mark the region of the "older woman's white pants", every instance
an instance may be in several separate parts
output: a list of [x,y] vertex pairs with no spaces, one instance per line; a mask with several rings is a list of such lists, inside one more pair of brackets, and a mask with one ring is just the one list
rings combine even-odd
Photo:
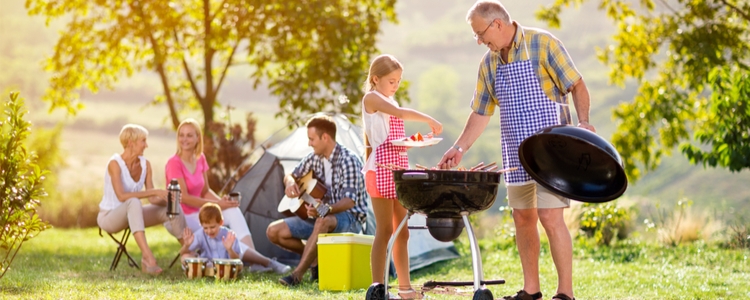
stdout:
[[150,204],[142,205],[140,199],[132,198],[125,201],[115,209],[109,210],[100,210],[97,218],[97,222],[100,228],[110,233],[115,233],[125,229],[126,227],[130,227],[132,233],[143,231],[148,227],[163,224],[170,234],[181,240],[186,225],[185,219],[181,214],[176,216],[171,219],[166,214],[167,210],[167,206],[159,206]]

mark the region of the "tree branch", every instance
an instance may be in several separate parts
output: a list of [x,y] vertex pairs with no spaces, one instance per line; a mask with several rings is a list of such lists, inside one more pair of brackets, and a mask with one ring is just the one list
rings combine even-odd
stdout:
[[236,50],[239,45],[240,41],[239,39],[232,49],[231,53],[230,53],[225,65],[223,69],[218,83],[215,89],[215,91],[219,91],[224,80],[226,75],[227,75],[229,67],[231,66],[233,60],[233,56],[235,55]]
[[676,10],[670,6],[667,2],[668,1],[663,0],[659,0],[659,2],[663,4],[666,8],[673,12],[675,15],[679,15],[677,10]]
[[[191,89],[197,99],[201,99],[203,96],[200,95],[200,93],[197,88],[197,85],[194,79],[191,71],[188,65],[186,60],[183,54],[182,61],[182,65],[187,78],[190,84]],[[174,30],[173,28],[173,34],[177,44],[181,44],[178,35],[175,28]],[[184,50],[183,53],[184,55]]]
[[[204,119],[204,128],[208,129],[208,127],[213,120],[213,106],[215,102],[215,95],[216,91],[214,91],[213,81],[212,62],[215,51],[216,52],[211,43],[213,35],[211,30],[210,1],[208,0],[203,0],[204,30],[203,38],[204,48],[204,68],[206,84],[205,85],[204,98],[198,98],[199,102],[203,111]],[[206,130],[205,135],[209,132]]]
[[[203,9],[205,22],[204,23],[204,63],[206,83],[205,95],[208,97],[214,95],[213,86],[213,82],[212,63],[213,55],[215,51],[211,44],[212,30],[211,32],[210,9],[210,4],[209,0],[203,0],[204,5]],[[205,109],[205,103],[204,106]]]
[[218,7],[218,8],[217,12],[213,14],[208,16],[209,19],[205,20],[208,22],[211,22],[213,19],[224,6],[227,0],[223,0]]
[[750,16],[749,14],[738,7],[730,3],[726,0],[719,0],[719,1],[727,6],[728,6],[738,14],[743,17],[746,21],[750,22]]
[[143,12],[142,6],[134,7],[133,3],[130,3],[131,10],[138,12],[146,28],[146,35],[150,44],[154,52],[156,70],[160,77],[172,121],[173,128],[176,130],[179,125],[180,121],[176,111],[175,105],[164,66],[164,58],[155,39],[150,25]]

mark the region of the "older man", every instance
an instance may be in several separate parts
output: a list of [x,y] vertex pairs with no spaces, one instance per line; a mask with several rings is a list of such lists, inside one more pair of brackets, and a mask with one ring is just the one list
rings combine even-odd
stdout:
[[504,299],[542,299],[538,263],[540,245],[537,221],[541,222],[549,239],[552,256],[558,275],[558,284],[556,294],[552,299],[568,300],[573,299],[572,275],[572,244],[570,234],[563,218],[563,209],[569,207],[570,200],[555,194],[536,183],[521,167],[518,152],[521,142],[536,131],[548,126],[572,123],[567,97],[571,93],[578,117],[578,126],[593,131],[594,127],[589,124],[589,93],[583,80],[562,43],[547,31],[522,26],[513,20],[500,1],[483,0],[477,2],[470,8],[466,17],[478,44],[484,44],[489,48],[480,64],[476,89],[471,104],[472,111],[463,131],[453,146],[444,155],[439,164],[443,169],[457,166],[464,152],[468,150],[486,127],[497,106],[500,112],[501,140],[503,163],[505,168],[519,167],[517,171],[508,172],[505,177],[509,206],[513,208],[514,223],[516,227],[516,240],[523,270],[524,286],[518,293]]

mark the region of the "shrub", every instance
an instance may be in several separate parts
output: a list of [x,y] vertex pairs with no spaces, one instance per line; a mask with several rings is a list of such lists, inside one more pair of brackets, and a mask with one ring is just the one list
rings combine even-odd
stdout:
[[690,199],[683,198],[677,202],[675,209],[662,208],[657,203],[655,211],[651,213],[651,218],[644,221],[648,231],[656,231],[658,240],[663,244],[669,246],[676,246],[681,244],[690,243],[700,240],[708,240],[717,230],[718,226],[716,222],[712,222],[705,214],[694,214],[691,209],[693,203]]
[[740,221],[735,223],[728,226],[729,235],[728,240],[726,246],[733,249],[750,249],[750,226],[745,225]]
[[60,191],[49,196],[43,206],[39,208],[38,213],[40,217],[56,228],[89,228],[98,226],[97,219],[99,211],[99,204],[101,200],[103,192],[100,187],[81,186],[77,188]]
[[634,208],[628,208],[618,207],[615,202],[609,202],[607,203],[595,204],[587,203],[583,204],[581,213],[579,217],[579,229],[583,236],[593,238],[598,245],[610,245],[615,237],[620,240],[626,239],[632,228],[632,216],[634,213]]
[[29,134],[30,123],[24,119],[25,112],[23,99],[18,97],[18,93],[10,93],[10,100],[4,103],[3,118],[0,122],[0,181],[0,212],[0,279],[10,269],[10,265],[23,244],[23,243],[50,226],[39,218],[37,214],[37,207],[40,203],[40,199],[46,195],[42,186],[44,177],[47,172],[42,170],[36,163],[36,157],[31,153],[27,152],[24,143]]
[[497,247],[502,249],[513,248],[515,247],[516,237],[516,229],[513,221],[512,210],[509,206],[500,206],[499,209],[499,214],[496,218],[496,225],[494,231],[494,235],[493,239],[495,240]]
[[224,122],[214,122],[208,125],[204,139],[204,153],[208,163],[211,167],[208,176],[208,181],[210,188],[220,194],[224,191],[232,190],[233,184],[251,167],[245,163],[250,155],[250,150],[254,149],[256,141],[254,136],[257,120],[254,118],[252,113],[248,113],[245,121],[246,125],[244,129],[238,124],[234,124],[228,119]]

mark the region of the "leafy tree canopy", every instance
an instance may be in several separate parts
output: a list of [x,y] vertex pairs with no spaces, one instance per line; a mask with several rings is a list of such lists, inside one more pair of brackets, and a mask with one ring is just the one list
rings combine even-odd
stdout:
[[[618,29],[613,38],[614,44],[598,51],[598,58],[611,68],[610,80],[621,86],[628,79],[636,79],[640,90],[631,102],[620,104],[615,110],[614,115],[618,123],[617,130],[612,139],[614,145],[621,152],[629,178],[636,181],[642,174],[638,169],[653,170],[658,166],[661,157],[679,145],[681,150],[692,162],[714,167],[718,165],[734,171],[750,168],[750,78],[748,74],[750,51],[750,2],[743,0],[643,0],[638,1],[598,0],[600,10],[616,23]],[[582,4],[588,0],[557,0],[552,4],[539,10],[536,16],[554,27],[560,27],[559,15],[564,7]]]
[[83,87],[95,93],[102,87],[112,89],[119,78],[144,70],[152,70],[158,73],[164,93],[154,99],[154,104],[166,103],[174,128],[180,122],[179,113],[186,109],[199,109],[203,111],[205,127],[214,120],[214,108],[218,106],[217,98],[230,67],[246,63],[251,69],[250,79],[256,88],[261,84],[268,85],[272,93],[281,99],[279,116],[292,120],[298,115],[332,109],[339,95],[347,95],[353,102],[339,108],[345,113],[357,113],[363,93],[362,86],[367,74],[370,59],[376,52],[376,37],[383,21],[397,22],[394,7],[396,0],[295,0],[277,1],[255,0],[194,0],[172,1],[114,0],[80,1],[76,0],[48,1],[44,0],[25,0],[29,14],[46,16],[48,24],[53,19],[67,20],[67,25],[56,44],[53,55],[47,60],[46,67],[53,74],[44,99],[51,103],[51,109],[64,108],[73,114],[82,107],[77,91]]

